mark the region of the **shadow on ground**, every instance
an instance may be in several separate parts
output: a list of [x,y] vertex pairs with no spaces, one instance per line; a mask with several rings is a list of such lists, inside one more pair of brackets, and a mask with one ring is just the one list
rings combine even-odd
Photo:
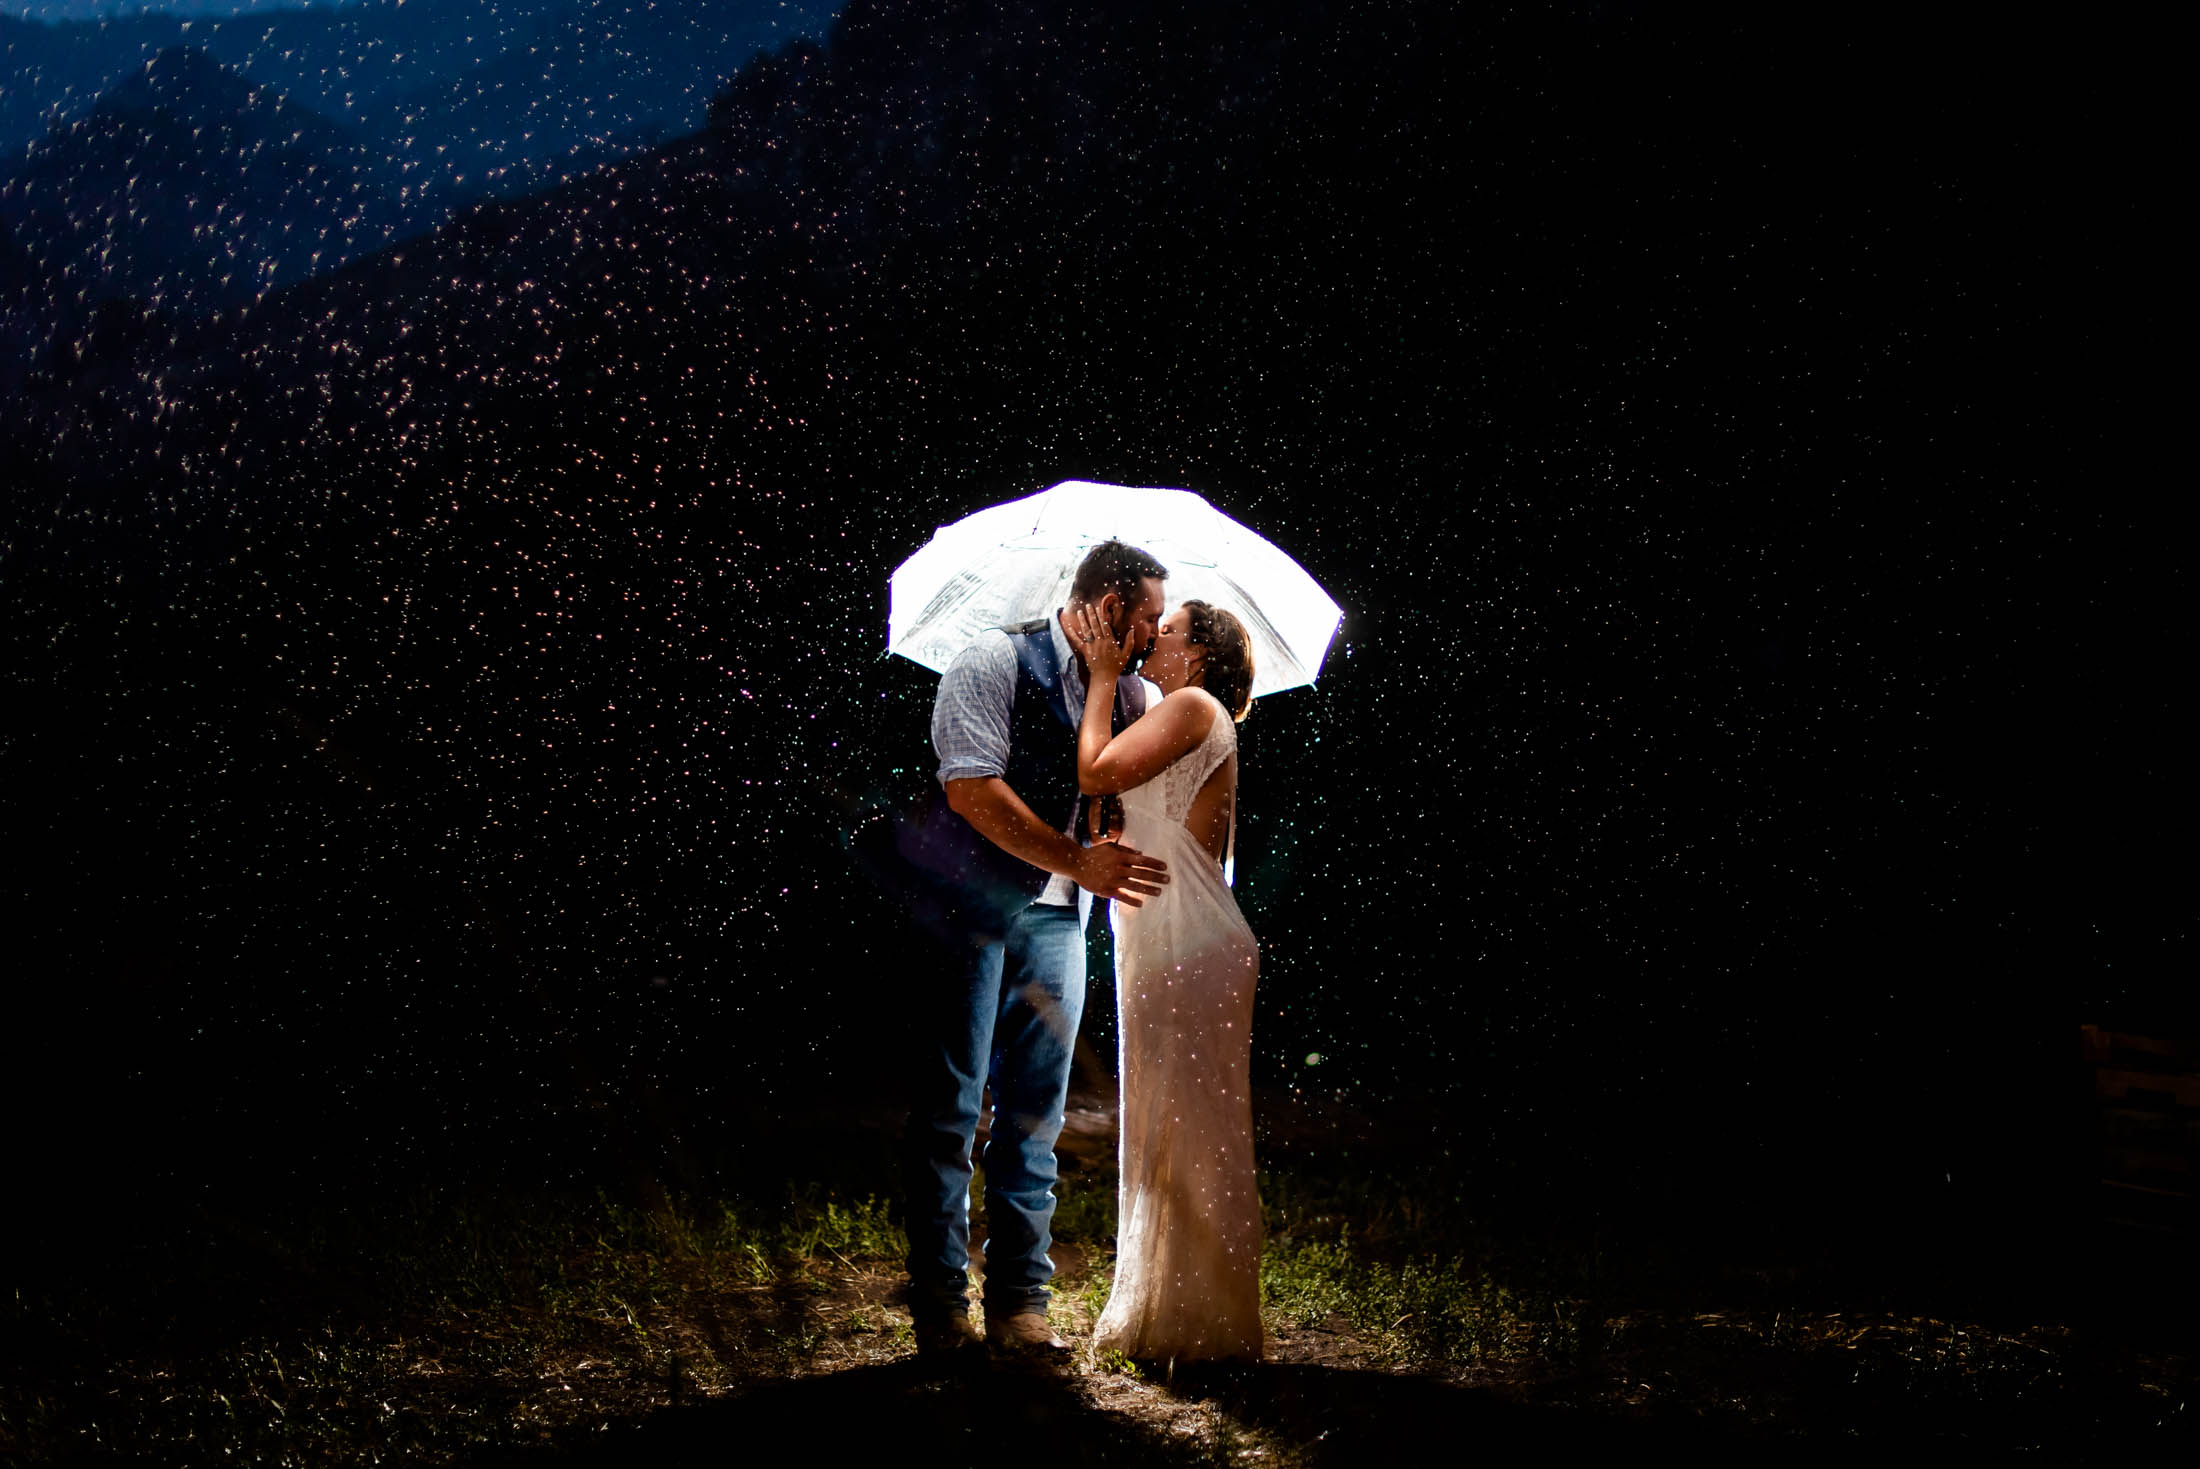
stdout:
[[1689,1451],[1762,1441],[1739,1423],[1709,1421],[1687,1413],[1654,1413],[1622,1417],[1586,1412],[1575,1406],[1526,1404],[1490,1390],[1408,1375],[1306,1364],[1265,1364],[1208,1381],[1179,1382],[1178,1391],[1210,1398],[1235,1419],[1293,1447],[1302,1462],[1323,1467],[1398,1462],[1425,1456],[1430,1445],[1452,1444],[1472,1454],[1546,1454],[1554,1450],[1621,1452]]
[[775,1450],[801,1448],[815,1462],[881,1461],[910,1466],[992,1465],[1017,1452],[1040,1448],[1049,1466],[1130,1466],[1184,1459],[1184,1448],[1144,1422],[1097,1407],[1084,1396],[1074,1375],[1055,1371],[996,1369],[975,1354],[970,1361],[944,1370],[909,1360],[766,1383],[737,1396],[663,1409],[638,1423],[613,1422],[594,1432],[569,1432],[546,1449],[516,1452],[491,1462],[671,1466],[724,1464]]
[[[977,1357],[948,1370],[906,1361],[764,1384],[740,1396],[661,1410],[644,1421],[566,1435],[553,1445],[500,1458],[498,1463],[724,1465],[729,1457],[784,1447],[853,1460],[884,1453],[899,1465],[991,1467],[1039,1445],[1053,1467],[1232,1462],[1235,1434],[1278,1442],[1292,1464],[1330,1466],[1402,1461],[1444,1442],[1488,1452],[1699,1450],[1762,1441],[1739,1425],[1711,1423],[1691,1415],[1616,1418],[1509,1401],[1494,1393],[1423,1378],[1318,1366],[1275,1363],[1180,1380],[1170,1389],[1148,1389],[1150,1415],[1098,1406],[1087,1379],[1068,1371],[1001,1369]],[[1223,1411],[1194,1433],[1179,1412],[1203,1401]]]

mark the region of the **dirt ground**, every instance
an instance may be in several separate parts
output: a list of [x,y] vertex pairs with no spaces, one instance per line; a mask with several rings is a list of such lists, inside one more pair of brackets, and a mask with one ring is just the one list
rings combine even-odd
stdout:
[[[1524,1453],[1669,1451],[1790,1459],[1907,1451],[2190,1459],[2200,1378],[2188,1312],[2132,1294],[2131,1283],[2165,1279],[2134,1267],[2093,1293],[2136,1301],[2138,1312],[2090,1321],[2040,1313],[2029,1296],[1964,1301],[1913,1275],[1858,1292],[1853,1261],[1839,1274],[1809,1256],[1728,1258],[1715,1249],[1677,1274],[1643,1253],[1584,1283],[1534,1286],[1543,1324],[1487,1350],[1437,1349],[1377,1288],[1402,1276],[1345,1272],[1332,1296],[1271,1290],[1267,1359],[1242,1367],[1131,1370],[1093,1360],[1088,1337],[1109,1281],[1114,1116],[1105,1096],[1079,1095],[1065,1123],[1054,1320],[1074,1349],[1065,1362],[917,1357],[885,1205],[866,1200],[894,1121],[883,1115],[758,1117],[755,1136],[863,1158],[857,1191],[767,1207],[708,1234],[708,1200],[691,1200],[685,1222],[609,1201],[446,1209],[398,1239],[384,1226],[287,1232],[246,1212],[209,1211],[158,1247],[131,1232],[26,1266],[0,1309],[0,1463],[723,1465],[785,1452],[809,1461],[985,1466],[1035,1453],[1050,1465],[1351,1465]],[[1362,1189],[1381,1142],[1429,1138],[1438,1119],[1362,1116],[1331,1098],[1264,1097],[1261,1150],[1279,1189],[1332,1187],[1331,1194],[1279,1201],[1285,1233],[1364,1241],[1370,1261],[1490,1247],[1451,1280],[1493,1280],[1579,1259],[1572,1244],[1454,1232],[1455,1199],[1431,1178],[1418,1193]]]
[[[1805,1459],[1933,1444],[1950,1451],[2009,1452],[2126,1443],[2160,1449],[2194,1442],[2195,1359],[2172,1351],[2134,1352],[2072,1340],[2067,1330],[1811,1304],[1806,1269],[1778,1262],[1724,1268],[1725,1289],[1603,1321],[1607,1346],[1557,1360],[1535,1353],[1468,1364],[1401,1358],[1393,1345],[1370,1340],[1336,1312],[1312,1322],[1271,1315],[1265,1360],[1256,1365],[1173,1372],[1112,1369],[1092,1358],[1089,1335],[1113,1265],[1105,1246],[1057,1241],[1055,1323],[1074,1351],[1058,1365],[1001,1360],[979,1351],[945,1363],[915,1357],[897,1269],[847,1260],[820,1270],[802,1307],[815,1347],[779,1379],[731,1383],[706,1401],[662,1404],[645,1419],[552,1437],[557,1450],[607,1462],[717,1463],[729,1442],[804,1445],[890,1441],[895,1457],[919,1464],[985,1465],[1030,1446],[1053,1464],[1246,1464],[1315,1467],[1478,1458],[1494,1453],[1670,1451]],[[1382,1140],[1430,1136],[1439,1118],[1372,1117],[1330,1097],[1265,1096],[1261,1148],[1266,1161],[1368,1155]],[[1116,1134],[1112,1099],[1094,1089],[1073,1097],[1059,1148],[1066,1189],[1111,1184]],[[2011,1391],[2051,1406],[2003,1403]],[[883,1129],[886,1118],[862,1118],[850,1126]],[[1993,1384],[1972,1392],[1967,1376]]]
[[1059,1246],[1057,1324],[1075,1348],[1067,1361],[1035,1363],[974,1351],[943,1361],[915,1356],[897,1272],[851,1265],[819,1272],[798,1299],[765,1291],[665,1325],[694,1361],[731,1347],[753,1369],[712,1383],[591,1381],[610,1366],[582,1357],[569,1363],[553,1390],[572,1399],[515,1458],[549,1455],[603,1464],[722,1464],[731,1450],[767,1446],[849,1462],[887,1452],[896,1462],[985,1466],[1028,1446],[1049,1463],[1086,1466],[1166,1464],[1344,1465],[1366,1463],[1451,1441],[1467,1452],[1458,1430],[1475,1425],[1480,1448],[1597,1444],[1618,1448],[1751,1441],[1747,1421],[1633,1411],[1620,1399],[1593,1408],[1528,1377],[1403,1369],[1337,1323],[1272,1333],[1267,1360],[1255,1366],[1149,1376],[1109,1370],[1091,1359],[1083,1289],[1097,1260],[1085,1248]]

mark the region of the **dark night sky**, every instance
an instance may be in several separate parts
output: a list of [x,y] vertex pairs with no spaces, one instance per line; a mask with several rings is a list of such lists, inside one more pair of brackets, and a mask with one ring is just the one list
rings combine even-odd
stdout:
[[401,1171],[440,1155],[554,1174],[663,1126],[708,1139],[754,1094],[875,1090],[909,990],[889,921],[848,868],[838,836],[923,761],[929,674],[882,659],[886,574],[942,521],[1068,477],[1191,487],[1293,551],[1348,610],[1321,686],[1265,700],[1245,729],[1241,893],[1264,948],[1259,1074],[1355,1096],[1445,1098],[1458,1145],[1512,1158],[1736,1159],[1912,1173],[2020,1152],[2055,1107],[2078,1023],[2178,1024],[2190,924],[2151,836],[2182,795],[2164,717],[2180,568],[2154,518],[2128,305],[2150,251],[2146,100],[2112,38],[1819,14],[1703,20],[1614,6],[1491,15],[1450,5],[855,4],[828,37],[743,67],[701,131],[290,287],[220,319],[67,301],[26,245],[5,264],[15,321],[67,345],[11,366],[5,583],[10,699],[5,810],[32,868],[13,882],[20,1104],[177,1173],[270,1154],[302,1174],[357,1154]]

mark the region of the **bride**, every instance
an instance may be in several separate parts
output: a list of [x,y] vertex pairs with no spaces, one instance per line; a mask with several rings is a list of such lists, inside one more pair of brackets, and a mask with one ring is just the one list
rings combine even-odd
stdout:
[[1258,1283],[1263,1228],[1254,1177],[1249,1086],[1251,1025],[1259,952],[1223,874],[1227,836],[1233,829],[1238,765],[1235,724],[1249,709],[1253,676],[1250,642],[1237,617],[1203,602],[1190,600],[1164,620],[1140,672],[1166,696],[1142,718],[1111,738],[1109,712],[1130,651],[1080,608],[1075,629],[1091,673],[1077,750],[1082,791],[1123,795],[1123,842],[1168,862],[1174,881],[1139,907],[1111,904],[1117,973],[1122,1101],[1117,1270],[1112,1294],[1095,1330],[1094,1350],[1154,1362],[1259,1358],[1263,1342]]

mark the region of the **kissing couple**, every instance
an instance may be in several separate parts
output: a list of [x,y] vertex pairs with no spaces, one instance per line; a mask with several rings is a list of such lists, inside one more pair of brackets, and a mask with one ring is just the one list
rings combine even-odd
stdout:
[[1257,1275],[1263,1235],[1251,1144],[1250,1035],[1259,952],[1225,877],[1238,779],[1236,725],[1251,707],[1252,645],[1237,616],[1197,600],[1169,606],[1166,568],[1146,551],[1113,539],[1090,549],[1071,578],[1067,604],[1033,623],[984,631],[955,657],[938,686],[930,731],[938,762],[932,800],[895,833],[899,871],[927,942],[909,1007],[916,1087],[904,1147],[910,1305],[920,1354],[978,1346],[967,1300],[973,1143],[987,1086],[994,1100],[984,1166],[984,1342],[1000,1352],[1066,1354],[1048,1316],[1056,1151],[1086,987],[1085,926],[1094,896],[1109,900],[1117,970],[1121,1149],[1117,1263],[1113,1291],[1095,1331],[1094,1350],[1151,1362],[1258,1358],[1263,1344]]

